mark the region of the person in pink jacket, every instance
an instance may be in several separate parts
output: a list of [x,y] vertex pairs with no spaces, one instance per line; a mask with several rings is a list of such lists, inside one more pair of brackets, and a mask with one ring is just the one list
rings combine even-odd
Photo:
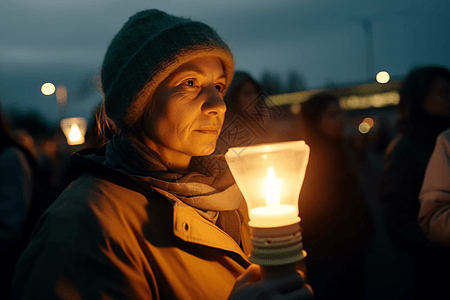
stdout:
[[428,164],[425,175],[419,198],[420,200],[420,209],[418,219],[420,226],[427,237],[432,241],[436,242],[445,246],[450,247],[450,128],[439,135],[437,139],[435,148]]

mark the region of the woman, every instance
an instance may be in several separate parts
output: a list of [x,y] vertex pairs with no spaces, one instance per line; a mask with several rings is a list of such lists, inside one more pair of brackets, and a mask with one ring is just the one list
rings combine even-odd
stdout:
[[379,191],[379,199],[384,213],[384,217],[389,235],[394,244],[414,257],[416,284],[418,288],[417,299],[429,298],[435,299],[441,296],[450,277],[444,275],[450,266],[450,261],[448,257],[448,250],[435,243],[429,241],[422,231],[417,220],[419,212],[419,195],[428,162],[434,149],[436,139],[441,132],[450,127],[450,73],[447,68],[436,66],[416,67],[409,72],[402,82],[399,90],[400,100],[398,108],[399,112],[398,133],[395,139],[389,144],[385,153],[383,171]]
[[364,270],[368,246],[372,232],[372,222],[371,215],[365,203],[360,190],[358,172],[355,160],[344,140],[344,134],[345,126],[342,111],[337,97],[328,93],[320,93],[313,96],[301,105],[300,118],[301,129],[305,136],[305,140],[311,150],[310,158],[299,200],[299,210],[300,214],[304,247],[308,254],[306,258],[306,265],[308,269],[308,279],[315,292],[315,299],[362,299],[364,288]]
[[309,290],[301,282],[301,275],[292,276],[288,287],[280,282],[271,287],[252,282],[258,279],[258,268],[248,262],[249,241],[246,209],[240,193],[222,157],[201,158],[212,153],[222,126],[226,107],[223,101],[224,94],[233,76],[233,58],[228,47],[210,27],[202,23],[173,16],[157,10],[146,10],[133,15],[114,38],[105,55],[101,73],[104,96],[104,121],[117,132],[111,141],[99,149],[82,151],[71,158],[71,165],[82,175],[65,190],[40,220],[31,243],[18,263],[14,286],[15,295],[22,299],[38,298],[43,299],[225,299],[232,293],[236,300],[250,290],[256,293],[281,294],[283,288],[295,293],[302,293]]

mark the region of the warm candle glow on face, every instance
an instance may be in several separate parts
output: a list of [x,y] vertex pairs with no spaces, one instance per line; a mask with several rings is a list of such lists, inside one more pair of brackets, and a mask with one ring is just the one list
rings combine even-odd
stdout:
[[280,199],[279,195],[280,189],[280,185],[279,180],[276,179],[273,168],[269,167],[268,169],[266,183],[265,181],[266,191],[266,204],[269,206],[275,206],[280,204]]

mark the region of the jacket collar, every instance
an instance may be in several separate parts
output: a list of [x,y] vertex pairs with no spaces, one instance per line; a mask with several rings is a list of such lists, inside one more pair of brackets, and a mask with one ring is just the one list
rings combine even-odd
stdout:
[[[175,236],[187,242],[225,250],[239,254],[246,262],[250,263],[247,256],[232,237],[215,225],[199,215],[192,207],[186,204],[170,193],[164,190],[154,187],[154,190],[173,202],[173,232]],[[245,219],[243,226],[248,226]],[[244,214],[247,212],[241,212]]]
[[173,206],[173,234],[184,241],[233,252],[237,254],[244,260],[241,264],[248,266],[249,262],[247,254],[250,254],[250,249],[248,219],[248,213],[244,200],[238,210],[242,218],[242,242],[243,251],[233,238],[217,226],[200,215],[196,210],[179,199],[175,195],[164,190],[156,187],[149,188],[148,184],[141,181],[120,171],[111,168],[102,163],[98,156],[92,159],[92,150],[88,151],[81,151],[72,155],[70,159],[70,164],[78,168],[78,174],[87,173],[94,174],[99,177],[116,184],[140,193],[149,199],[151,192],[156,192],[160,194],[170,201]]

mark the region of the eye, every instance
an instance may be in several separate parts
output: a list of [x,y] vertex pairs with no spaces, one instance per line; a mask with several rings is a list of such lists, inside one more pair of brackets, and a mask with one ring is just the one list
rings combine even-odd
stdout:
[[215,87],[219,92],[223,92],[224,88],[224,86],[222,85],[215,85]]
[[192,87],[194,87],[198,85],[198,83],[196,79],[194,78],[190,78],[183,80],[181,83],[181,85]]

